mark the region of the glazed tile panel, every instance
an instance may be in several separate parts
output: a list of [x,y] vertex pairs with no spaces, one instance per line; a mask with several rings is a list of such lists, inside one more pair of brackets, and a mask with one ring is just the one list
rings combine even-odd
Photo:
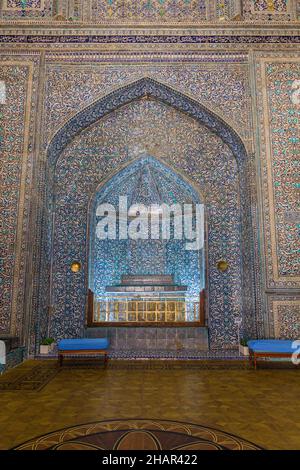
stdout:
[[42,0],[5,0],[4,3],[4,9],[24,10],[25,9],[29,10],[32,9],[36,9],[38,10],[43,9],[44,5],[44,1]]
[[0,8],[0,17],[9,20],[14,19],[18,20],[35,19],[51,19],[53,15],[53,0],[3,0],[2,12]]
[[285,22],[290,21],[296,18],[296,1],[290,0],[243,0],[243,15],[245,20],[258,21],[262,22],[279,21]]
[[[247,66],[243,64],[201,64],[197,65],[185,64],[165,66],[161,65],[116,65],[90,66],[78,63],[74,66],[70,65],[66,66],[49,64],[47,68],[46,99],[45,106],[47,141],[59,127],[63,125],[65,121],[71,115],[95,100],[119,87],[135,81],[144,77],[150,77],[188,95],[217,112],[237,129],[241,136],[248,138],[249,122],[249,88],[247,72]],[[68,60],[67,56],[60,60]]]
[[[51,323],[51,334],[57,337],[81,335],[84,322],[87,282],[87,234],[88,204],[99,184],[127,163],[138,158],[146,152],[151,155],[157,156],[168,164],[176,171],[181,172],[191,179],[203,192],[209,220],[209,252],[208,256],[210,300],[211,345],[230,345],[236,341],[236,329],[233,321],[241,314],[241,282],[239,184],[237,164],[231,152],[221,139],[191,118],[169,106],[153,100],[140,100],[132,102],[107,116],[75,138],[64,151],[58,161],[55,176],[56,199],[53,262],[52,292],[53,312]],[[222,258],[230,260],[230,269],[225,273],[220,273],[216,268],[217,261]],[[70,272],[70,263],[75,259],[81,260],[83,268],[77,276]]]
[[273,333],[276,338],[289,339],[300,340],[300,299],[296,297],[291,297],[289,298],[285,297],[282,299],[273,296],[269,301],[270,307],[270,311],[272,316],[273,328]]
[[[202,260],[204,256],[203,249],[199,251],[189,251],[185,249],[186,240],[174,240],[173,233],[174,227],[172,223],[170,240],[150,240],[150,230],[148,229],[148,240],[142,240],[108,240],[99,240],[96,235],[96,223],[100,219],[96,217],[96,209],[99,204],[106,203],[111,204],[117,209],[119,202],[119,196],[128,196],[128,208],[134,204],[143,204],[147,207],[153,204],[167,204],[171,206],[175,204],[200,204],[199,195],[177,174],[157,160],[146,155],[130,165],[113,177],[104,187],[100,187],[91,210],[91,254],[89,267],[90,287],[97,296],[105,296],[105,287],[120,284],[122,274],[143,275],[172,274],[177,285],[188,286],[187,297],[197,302],[199,298],[199,294],[205,283]],[[193,223],[195,228],[195,217]]]
[[274,12],[279,13],[286,12],[287,10],[289,1],[287,0],[253,0],[253,7],[254,11],[263,12]]
[[299,286],[300,274],[300,248],[299,244],[300,222],[300,210],[299,201],[300,197],[299,168],[300,144],[300,62],[288,63],[283,60],[261,60],[260,69],[261,75],[259,84],[262,88],[262,97],[263,109],[261,110],[263,142],[265,195],[265,212],[264,216],[268,222],[265,226],[267,257],[267,268],[270,286]]
[[[28,95],[28,85],[30,78],[30,69],[28,65],[8,61],[1,62],[0,73],[0,80],[5,82],[6,96],[0,105],[0,151],[1,155],[0,162],[0,250],[1,254],[0,265],[0,333],[10,333],[11,329],[15,260],[16,262],[16,246],[18,222],[18,210],[20,193],[22,160],[24,149],[24,144],[26,109],[26,102]],[[21,280],[18,288],[22,289]],[[17,284],[14,291],[17,292]]]
[[0,13],[4,19],[12,19],[23,20],[28,18],[54,21],[57,14],[60,20],[71,21],[87,21],[96,24],[107,24],[111,25],[128,24],[178,24],[193,24],[205,21],[225,20],[229,21],[233,19],[268,22],[273,21],[288,21],[296,17],[297,0],[175,0],[72,0],[32,0],[2,0],[2,13],[0,8]]
[[179,22],[183,20],[197,21],[206,19],[206,0],[141,0],[137,1],[127,0],[92,0],[92,20],[98,22],[116,22],[123,21],[128,22],[136,21],[141,22],[148,22],[174,21]]

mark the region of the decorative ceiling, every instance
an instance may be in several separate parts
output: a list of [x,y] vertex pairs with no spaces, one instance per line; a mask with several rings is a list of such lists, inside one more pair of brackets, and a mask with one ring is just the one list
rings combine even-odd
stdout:
[[194,25],[206,22],[234,22],[238,21],[257,22],[266,22],[275,21],[284,22],[296,20],[299,15],[299,0],[141,0],[137,1],[127,0],[3,0],[0,4],[0,17],[4,20],[17,20],[26,21],[30,20],[45,21],[86,23],[112,25],[135,25],[139,24],[146,25],[160,24],[171,25]]

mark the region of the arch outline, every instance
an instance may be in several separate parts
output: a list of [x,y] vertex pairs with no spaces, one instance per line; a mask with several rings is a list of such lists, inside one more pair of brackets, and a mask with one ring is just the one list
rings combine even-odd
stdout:
[[164,103],[190,116],[206,127],[221,138],[226,145],[231,149],[238,163],[241,164],[245,162],[247,157],[246,147],[242,139],[234,129],[216,113],[208,109],[194,99],[175,89],[152,78],[145,77],[126,85],[122,86],[103,96],[80,111],[68,120],[56,133],[49,144],[47,153],[51,164],[55,164],[59,156],[67,146],[78,134],[110,113],[131,102],[148,96]]

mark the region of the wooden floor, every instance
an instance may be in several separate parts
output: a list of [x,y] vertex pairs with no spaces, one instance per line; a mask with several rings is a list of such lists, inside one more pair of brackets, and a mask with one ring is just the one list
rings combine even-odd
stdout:
[[[37,436],[70,426],[108,419],[161,419],[181,421],[212,427],[235,435],[268,449],[300,449],[300,410],[299,389],[300,379],[299,370],[208,370],[182,369],[164,370],[113,368],[105,370],[98,368],[66,367],[51,378],[41,390],[17,390],[0,391],[0,449],[8,449]],[[40,364],[44,367],[49,367],[49,361],[28,361],[21,366],[7,373],[1,380],[14,380]]]

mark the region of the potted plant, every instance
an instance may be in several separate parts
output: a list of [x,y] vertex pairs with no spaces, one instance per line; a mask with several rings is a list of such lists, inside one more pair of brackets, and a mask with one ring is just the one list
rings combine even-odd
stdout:
[[249,354],[249,349],[247,343],[248,343],[248,339],[244,338],[243,337],[240,341],[239,350],[240,354],[245,355],[243,356],[248,356]]
[[46,355],[47,354],[53,349],[54,343],[55,342],[53,338],[45,338],[40,344],[40,354]]

